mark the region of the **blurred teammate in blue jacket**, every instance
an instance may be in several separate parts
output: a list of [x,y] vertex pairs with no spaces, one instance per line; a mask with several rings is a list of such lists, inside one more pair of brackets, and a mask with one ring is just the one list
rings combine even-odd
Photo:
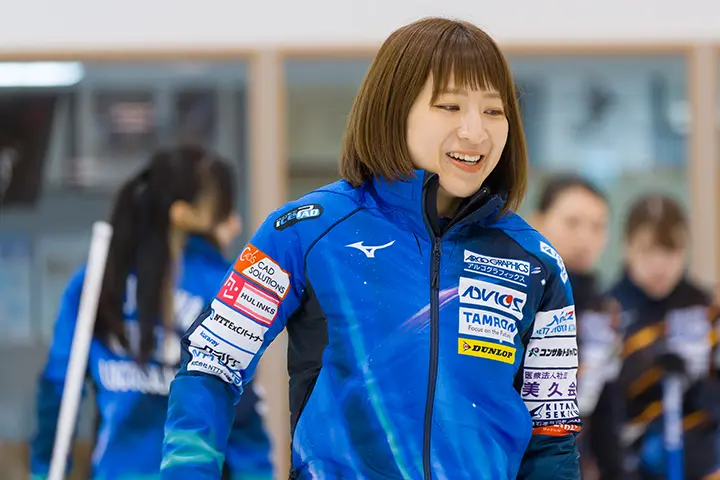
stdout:
[[[99,419],[92,464],[92,479],[97,480],[145,480],[159,478],[163,432],[167,409],[169,384],[176,372],[180,359],[179,339],[215,293],[229,265],[222,253],[240,231],[239,217],[234,212],[235,187],[234,173],[229,164],[200,148],[181,147],[156,153],[146,167],[121,188],[114,204],[111,221],[114,230],[99,302],[95,333],[90,349],[87,376],[96,392]],[[31,478],[44,478],[48,471],[84,276],[82,267],[72,278],[62,299],[47,363],[40,377],[37,401],[37,431],[31,442]],[[254,388],[249,388],[247,397],[235,407],[235,419],[221,466],[224,478],[241,479],[272,479],[272,469],[269,458],[270,445],[259,413],[262,406]]]

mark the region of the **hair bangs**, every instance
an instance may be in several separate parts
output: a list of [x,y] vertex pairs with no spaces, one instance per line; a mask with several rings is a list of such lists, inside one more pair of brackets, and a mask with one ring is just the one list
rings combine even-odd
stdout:
[[451,88],[474,90],[496,91],[500,94],[505,105],[510,105],[509,98],[512,94],[512,84],[509,69],[500,51],[490,39],[483,37],[483,32],[476,29],[465,28],[461,25],[455,25],[442,35],[433,53],[430,70],[433,80],[432,102],[436,100],[441,93]]

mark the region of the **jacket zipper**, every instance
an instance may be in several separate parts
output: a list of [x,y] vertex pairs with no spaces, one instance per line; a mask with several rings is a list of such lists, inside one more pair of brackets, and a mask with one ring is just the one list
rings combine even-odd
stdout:
[[433,236],[433,250],[430,275],[431,275],[430,308],[430,355],[428,385],[424,422],[423,449],[423,467],[425,480],[431,480],[432,476],[431,463],[431,434],[434,400],[438,369],[439,331],[439,269],[442,250],[442,237]]
[[[430,270],[430,355],[429,367],[428,386],[424,419],[423,442],[423,464],[424,480],[432,480],[431,445],[431,436],[434,401],[436,390],[438,370],[439,344],[439,274],[442,251],[442,241],[445,235],[459,223],[469,221],[473,216],[483,214],[490,208],[494,208],[492,204],[487,202],[475,213],[463,218],[456,214],[456,218],[462,218],[458,221],[451,221],[440,235],[435,233],[427,216],[426,205],[426,191],[424,187],[422,197],[424,220],[429,234],[432,239],[432,254]],[[489,189],[485,187],[481,190],[483,198],[489,196]]]

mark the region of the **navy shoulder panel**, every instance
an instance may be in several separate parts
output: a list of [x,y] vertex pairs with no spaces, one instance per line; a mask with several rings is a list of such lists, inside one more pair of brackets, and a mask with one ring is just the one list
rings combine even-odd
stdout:
[[556,273],[561,279],[563,283],[567,283],[568,275],[563,260],[549,241],[516,213],[509,213],[500,218],[493,226],[500,229],[523,248],[527,253],[538,259],[546,270],[548,276],[552,273]]

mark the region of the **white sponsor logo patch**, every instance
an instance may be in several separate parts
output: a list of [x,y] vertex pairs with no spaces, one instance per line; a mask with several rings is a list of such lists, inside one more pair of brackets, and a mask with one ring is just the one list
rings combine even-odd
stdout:
[[211,374],[217,376],[227,382],[238,386],[242,384],[242,378],[238,373],[231,371],[223,364],[219,360],[217,356],[212,352],[206,349],[192,348],[191,346],[190,350],[193,357],[187,366],[187,371],[196,371]]
[[575,369],[563,370],[552,369],[540,370],[531,370],[525,369],[524,374],[523,385],[521,391],[522,398],[527,401],[542,400],[565,400],[574,399],[577,394],[577,372]]
[[203,321],[198,328],[205,337],[212,337],[214,342],[218,342],[218,345],[213,345],[209,340],[205,340],[210,346],[214,348],[218,347],[221,341],[217,337],[221,338],[226,343],[230,344],[253,354],[257,353],[262,344],[267,328],[251,320],[217,300],[213,300],[211,304],[211,310],[208,316]]
[[459,333],[461,334],[493,339],[501,342],[514,343],[514,339],[517,332],[516,320],[504,316],[499,314],[483,310],[461,307],[459,313]]
[[525,402],[535,425],[559,423],[564,423],[578,419],[580,414],[576,403],[570,399],[565,401],[538,402],[528,401]]
[[461,303],[477,305],[499,310],[512,316],[519,320],[523,317],[522,311],[526,301],[527,297],[525,293],[499,285],[479,280],[464,277],[460,277],[459,294]]
[[514,259],[500,258],[478,254],[468,250],[464,250],[464,261],[469,264],[488,265],[526,276],[530,273],[530,262]]
[[575,337],[568,337],[566,338],[553,338],[531,339],[527,347],[525,357],[525,366],[533,368],[573,368],[578,366],[578,349]]
[[540,312],[536,314],[533,333],[532,337],[550,337],[572,335],[576,335],[576,323],[575,308],[573,304],[560,309],[548,311]]
[[204,351],[203,359],[208,352],[214,354],[217,360],[232,370],[236,371],[245,369],[250,363],[254,357],[253,353],[240,348],[236,345],[231,343],[201,325],[193,331],[189,338],[191,343],[190,350],[193,355],[200,352]]

